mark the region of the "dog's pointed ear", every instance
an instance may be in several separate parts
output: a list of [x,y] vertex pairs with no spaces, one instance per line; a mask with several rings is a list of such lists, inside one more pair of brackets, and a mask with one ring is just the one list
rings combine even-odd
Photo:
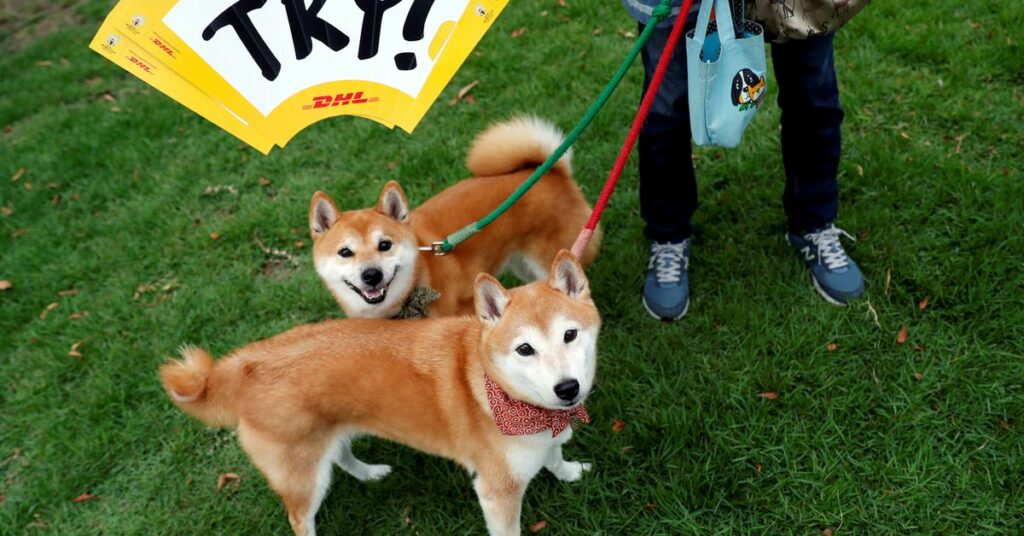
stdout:
[[325,193],[317,191],[311,200],[309,212],[309,225],[311,236],[314,240],[323,235],[338,219],[339,212],[333,200]]
[[489,324],[495,324],[504,313],[509,301],[509,295],[499,281],[487,273],[479,273],[475,281],[475,309],[481,320]]
[[395,181],[388,181],[384,186],[379,196],[377,206],[377,211],[402,223],[407,223],[409,218],[409,212],[407,199],[400,185]]
[[550,270],[548,284],[557,290],[573,298],[584,301],[590,300],[590,287],[583,268],[573,254],[567,250],[561,250],[556,256]]

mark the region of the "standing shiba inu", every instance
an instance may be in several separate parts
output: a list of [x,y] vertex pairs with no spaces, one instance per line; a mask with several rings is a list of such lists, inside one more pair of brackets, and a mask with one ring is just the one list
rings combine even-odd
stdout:
[[[494,125],[477,137],[467,156],[467,166],[476,176],[446,189],[411,212],[402,188],[393,180],[384,186],[375,208],[340,212],[331,198],[322,192],[315,193],[310,206],[310,229],[314,244],[313,256],[317,272],[349,318],[389,318],[397,316],[416,287],[435,289],[441,297],[429,307],[431,317],[472,313],[473,305],[472,277],[481,272],[497,275],[508,267],[524,282],[546,278],[546,261],[571,244],[589,216],[590,207],[571,175],[571,154],[567,152],[545,176],[506,213],[452,253],[442,257],[418,251],[418,247],[440,241],[463,226],[480,219],[506,199],[562,142],[562,134],[553,126],[537,118],[525,117]],[[599,239],[593,240],[581,259],[585,267],[596,255]]]
[[184,347],[181,360],[167,363],[160,370],[165,391],[180,409],[211,425],[236,426],[241,445],[284,503],[296,535],[315,535],[314,517],[329,485],[333,463],[360,480],[378,480],[391,472],[388,465],[369,465],[355,458],[349,446],[354,436],[368,433],[456,461],[470,471],[490,535],[519,535],[521,503],[527,484],[544,467],[566,482],[577,480],[591,465],[563,460],[562,445],[571,438],[573,419],[590,420],[581,404],[593,387],[600,320],[581,266],[569,252],[561,251],[551,266],[549,279],[507,291],[490,275],[479,273],[474,286],[476,316],[411,321],[347,319],[302,326],[238,349],[216,363],[200,348]]

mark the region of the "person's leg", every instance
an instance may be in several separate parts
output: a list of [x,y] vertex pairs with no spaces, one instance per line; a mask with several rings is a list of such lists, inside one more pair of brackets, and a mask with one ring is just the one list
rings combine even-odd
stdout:
[[[688,101],[685,47],[682,39],[677,46],[638,140],[641,215],[645,222],[644,234],[652,241],[650,260],[642,294],[644,306],[652,316],[665,320],[673,320],[684,316],[689,306],[689,290],[687,268],[689,257],[689,238],[692,233],[691,219],[697,207],[697,185],[691,154],[691,140]],[[645,69],[644,90],[645,94],[672,29],[656,28],[641,52]]]
[[786,183],[783,199],[788,229],[787,238],[810,268],[815,289],[830,303],[842,305],[863,294],[863,278],[858,266],[845,252],[839,240],[841,235],[850,236],[832,224],[837,217],[839,188],[837,177],[841,144],[841,125],[844,115],[840,103],[834,63],[832,35],[772,45],[772,56],[779,93],[778,101],[781,111],[783,164],[786,172]]
[[782,151],[787,180],[783,198],[789,231],[800,234],[821,227],[834,221],[837,215],[839,192],[837,178],[841,141],[841,125],[844,113],[840,105],[833,55],[833,36],[821,36],[805,40],[792,40],[782,44],[773,44],[771,48],[776,80],[779,90],[778,100],[781,111]]

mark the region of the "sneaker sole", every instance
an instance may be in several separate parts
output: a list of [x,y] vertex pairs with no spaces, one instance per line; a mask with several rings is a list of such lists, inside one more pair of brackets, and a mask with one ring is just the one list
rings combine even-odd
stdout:
[[846,307],[848,304],[844,302],[840,302],[833,297],[828,294],[820,285],[817,279],[812,274],[811,277],[813,285],[816,290],[825,300],[831,304],[842,307]]
[[690,304],[690,300],[689,296],[682,312],[673,318],[669,318],[663,317],[653,312],[647,303],[645,297],[642,296],[642,302],[646,311],[653,317],[658,320],[667,321],[674,321],[679,319],[686,315],[688,308]]

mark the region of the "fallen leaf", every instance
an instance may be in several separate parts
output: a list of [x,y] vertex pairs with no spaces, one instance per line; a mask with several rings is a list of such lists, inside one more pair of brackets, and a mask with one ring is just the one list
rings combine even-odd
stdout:
[[913,378],[917,381],[919,382],[923,380],[923,374],[918,372],[916,372],[913,374]]
[[536,533],[546,528],[548,524],[545,520],[542,519],[534,523],[529,526],[529,531],[532,533]]
[[94,77],[84,80],[84,84],[88,86],[92,86],[102,82],[103,79],[99,77]]
[[3,206],[5,207],[0,207],[0,213],[1,213],[5,216],[9,216],[13,213],[13,209],[9,207]]
[[15,173],[12,176],[10,180],[11,182],[15,182],[19,180],[25,173],[26,171],[24,167],[20,167],[22,168],[17,169]]
[[920,345],[915,345],[911,348],[916,351],[922,351],[926,350],[926,346]]
[[656,510],[657,506],[656,504],[652,502],[648,502],[643,507],[645,511],[649,512],[653,512]]
[[541,18],[542,17],[544,17],[548,16],[549,12],[546,10],[542,11],[540,13]]
[[832,536],[833,532],[831,528],[823,528],[821,532],[822,536]]
[[40,60],[35,63],[37,66],[46,67],[51,66],[53,65],[53,61],[49,60]]
[[82,343],[82,341],[78,341],[72,345],[68,354],[71,358],[80,359],[84,356],[78,349]]
[[209,235],[212,240],[216,240],[220,237],[219,233],[215,232],[211,232],[210,235]]
[[617,434],[621,432],[624,428],[626,424],[625,422],[617,418],[613,422],[612,429],[611,427],[612,432]]
[[755,463],[754,465],[757,472],[757,473],[761,473],[762,471],[762,466],[759,464]]
[[120,107],[116,106],[114,106],[110,108],[110,111],[113,112],[118,113],[122,111]]
[[836,343],[834,342],[830,342],[826,344],[826,349],[830,352],[831,352],[835,351],[838,347]]
[[911,140],[912,139],[910,135],[905,132],[902,132],[901,130],[900,135],[901,137],[907,140]]
[[296,241],[295,243],[295,247],[298,249],[300,249],[304,248],[305,245],[303,241]]
[[48,315],[52,310],[56,309],[59,305],[59,303],[55,302],[50,304],[39,314],[39,320],[45,320]]
[[83,493],[73,499],[72,498],[72,503],[76,503],[75,504],[92,500],[100,499],[98,497],[88,493]]
[[390,161],[388,162],[387,162],[386,166],[388,170],[393,170],[397,168],[398,167],[398,163],[394,161]]
[[859,164],[857,164],[856,167],[858,175],[859,176],[864,176],[864,167]]
[[75,288],[71,288],[66,290],[58,291],[58,295],[62,297],[72,296],[78,294],[79,290]]
[[517,29],[516,29],[511,32],[511,37],[513,38],[517,38],[523,35],[526,31],[526,27],[521,27]]
[[887,268],[885,283],[884,289],[884,293],[887,297],[888,296],[891,285],[891,268]]
[[0,280],[0,291],[4,291],[9,290],[13,287],[13,284],[8,280]]
[[466,96],[463,100],[466,104],[474,104],[475,102],[475,96],[471,94]]
[[115,96],[111,93],[110,92],[106,92],[102,94],[102,98],[107,101],[110,102],[114,102],[117,100]]
[[999,427],[1004,430],[1009,430],[1012,428],[1011,427],[1007,420],[1003,419],[1002,418],[999,422]]
[[924,310],[929,304],[929,297],[926,296],[926,297],[919,301],[918,305],[919,309],[920,310]]
[[263,177],[260,177],[258,181],[259,185],[263,186],[267,186],[271,183],[270,182],[267,178]]
[[10,235],[14,238],[19,238],[27,233],[27,229],[25,228],[19,228],[14,230]]
[[83,318],[89,315],[90,314],[86,311],[77,311],[69,315],[68,319],[73,321],[76,320]]
[[31,183],[27,182],[23,184],[24,189],[27,191],[31,191],[33,186]]
[[564,8],[567,7],[566,1],[564,0],[558,0],[558,4],[559,6]]
[[480,83],[479,79],[474,81],[466,85],[459,89],[455,97],[450,101],[450,105],[454,106],[466,96],[474,87]]
[[222,491],[225,486],[230,482],[234,482],[236,489],[239,484],[241,478],[238,474],[234,473],[224,473],[219,475],[217,483],[217,490],[218,492]]
[[906,341],[908,336],[906,326],[901,326],[897,336],[897,344],[904,344]]
[[757,395],[757,396],[769,400],[776,400],[779,396],[777,392],[762,392]]
[[47,188],[51,189],[55,189],[59,188],[59,185],[57,183],[53,182],[49,182],[48,184],[47,182]]

